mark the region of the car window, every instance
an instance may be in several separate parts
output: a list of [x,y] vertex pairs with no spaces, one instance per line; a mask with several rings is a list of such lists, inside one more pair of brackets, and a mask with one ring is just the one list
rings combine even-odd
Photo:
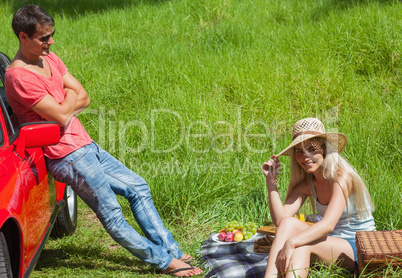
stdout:
[[[18,121],[9,104],[6,97],[4,85],[2,81],[0,79],[0,106],[3,117],[5,122],[8,135],[9,135],[9,139],[10,143],[14,141],[17,138],[19,129],[18,126],[19,126]],[[1,145],[5,144],[4,143],[4,135],[2,130],[1,139]]]
[[[0,101],[0,108],[3,116],[4,118],[4,114],[3,112],[5,109],[3,103],[3,95],[4,87],[0,87],[0,96],[1,94]],[[2,127],[0,125],[0,146],[1,148],[4,144],[4,136]]]

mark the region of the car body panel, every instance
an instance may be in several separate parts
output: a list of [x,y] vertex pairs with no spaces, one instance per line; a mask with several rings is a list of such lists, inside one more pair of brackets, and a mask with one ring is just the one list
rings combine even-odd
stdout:
[[49,181],[43,153],[41,148],[25,149],[25,159],[21,160],[12,149],[16,147],[12,145],[5,148],[0,149],[1,164],[2,172],[0,179],[0,228],[6,220],[12,217],[21,229],[22,263],[22,268],[25,269],[31,262],[50,224],[51,215],[55,212],[56,199],[56,186],[49,187]]

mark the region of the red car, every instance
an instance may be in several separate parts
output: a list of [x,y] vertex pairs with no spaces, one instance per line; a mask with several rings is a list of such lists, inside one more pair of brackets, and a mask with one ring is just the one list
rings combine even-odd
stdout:
[[41,147],[58,143],[60,136],[60,128],[56,123],[48,122],[41,122],[25,124],[20,126],[6,98],[4,87],[4,76],[6,67],[10,64],[10,59],[4,54],[0,52],[0,107],[1,111],[0,116],[0,277],[28,277],[34,268],[39,258],[42,249],[49,235],[59,237],[73,234],[77,224],[77,197],[70,187],[62,183],[55,182],[47,172],[44,155]]

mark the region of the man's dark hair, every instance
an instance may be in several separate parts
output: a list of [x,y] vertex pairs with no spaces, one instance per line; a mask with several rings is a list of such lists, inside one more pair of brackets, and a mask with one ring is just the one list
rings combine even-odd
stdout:
[[26,33],[30,38],[35,34],[37,30],[36,31],[37,24],[41,25],[50,26],[54,26],[55,23],[53,18],[46,12],[37,5],[29,5],[20,9],[14,14],[12,22],[12,26],[13,30],[17,37],[19,37],[19,33],[22,32]]

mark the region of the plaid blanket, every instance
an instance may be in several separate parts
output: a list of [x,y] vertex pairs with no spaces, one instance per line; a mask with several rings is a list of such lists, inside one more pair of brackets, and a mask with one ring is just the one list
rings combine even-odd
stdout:
[[[268,254],[264,254],[254,253],[253,249],[254,245],[254,241],[241,242],[237,243],[221,243],[213,241],[212,236],[202,244],[203,245],[199,251],[201,261],[200,266],[208,271],[205,277],[230,278],[253,278],[264,277],[268,258]],[[255,240],[263,236],[262,235],[255,238]]]

